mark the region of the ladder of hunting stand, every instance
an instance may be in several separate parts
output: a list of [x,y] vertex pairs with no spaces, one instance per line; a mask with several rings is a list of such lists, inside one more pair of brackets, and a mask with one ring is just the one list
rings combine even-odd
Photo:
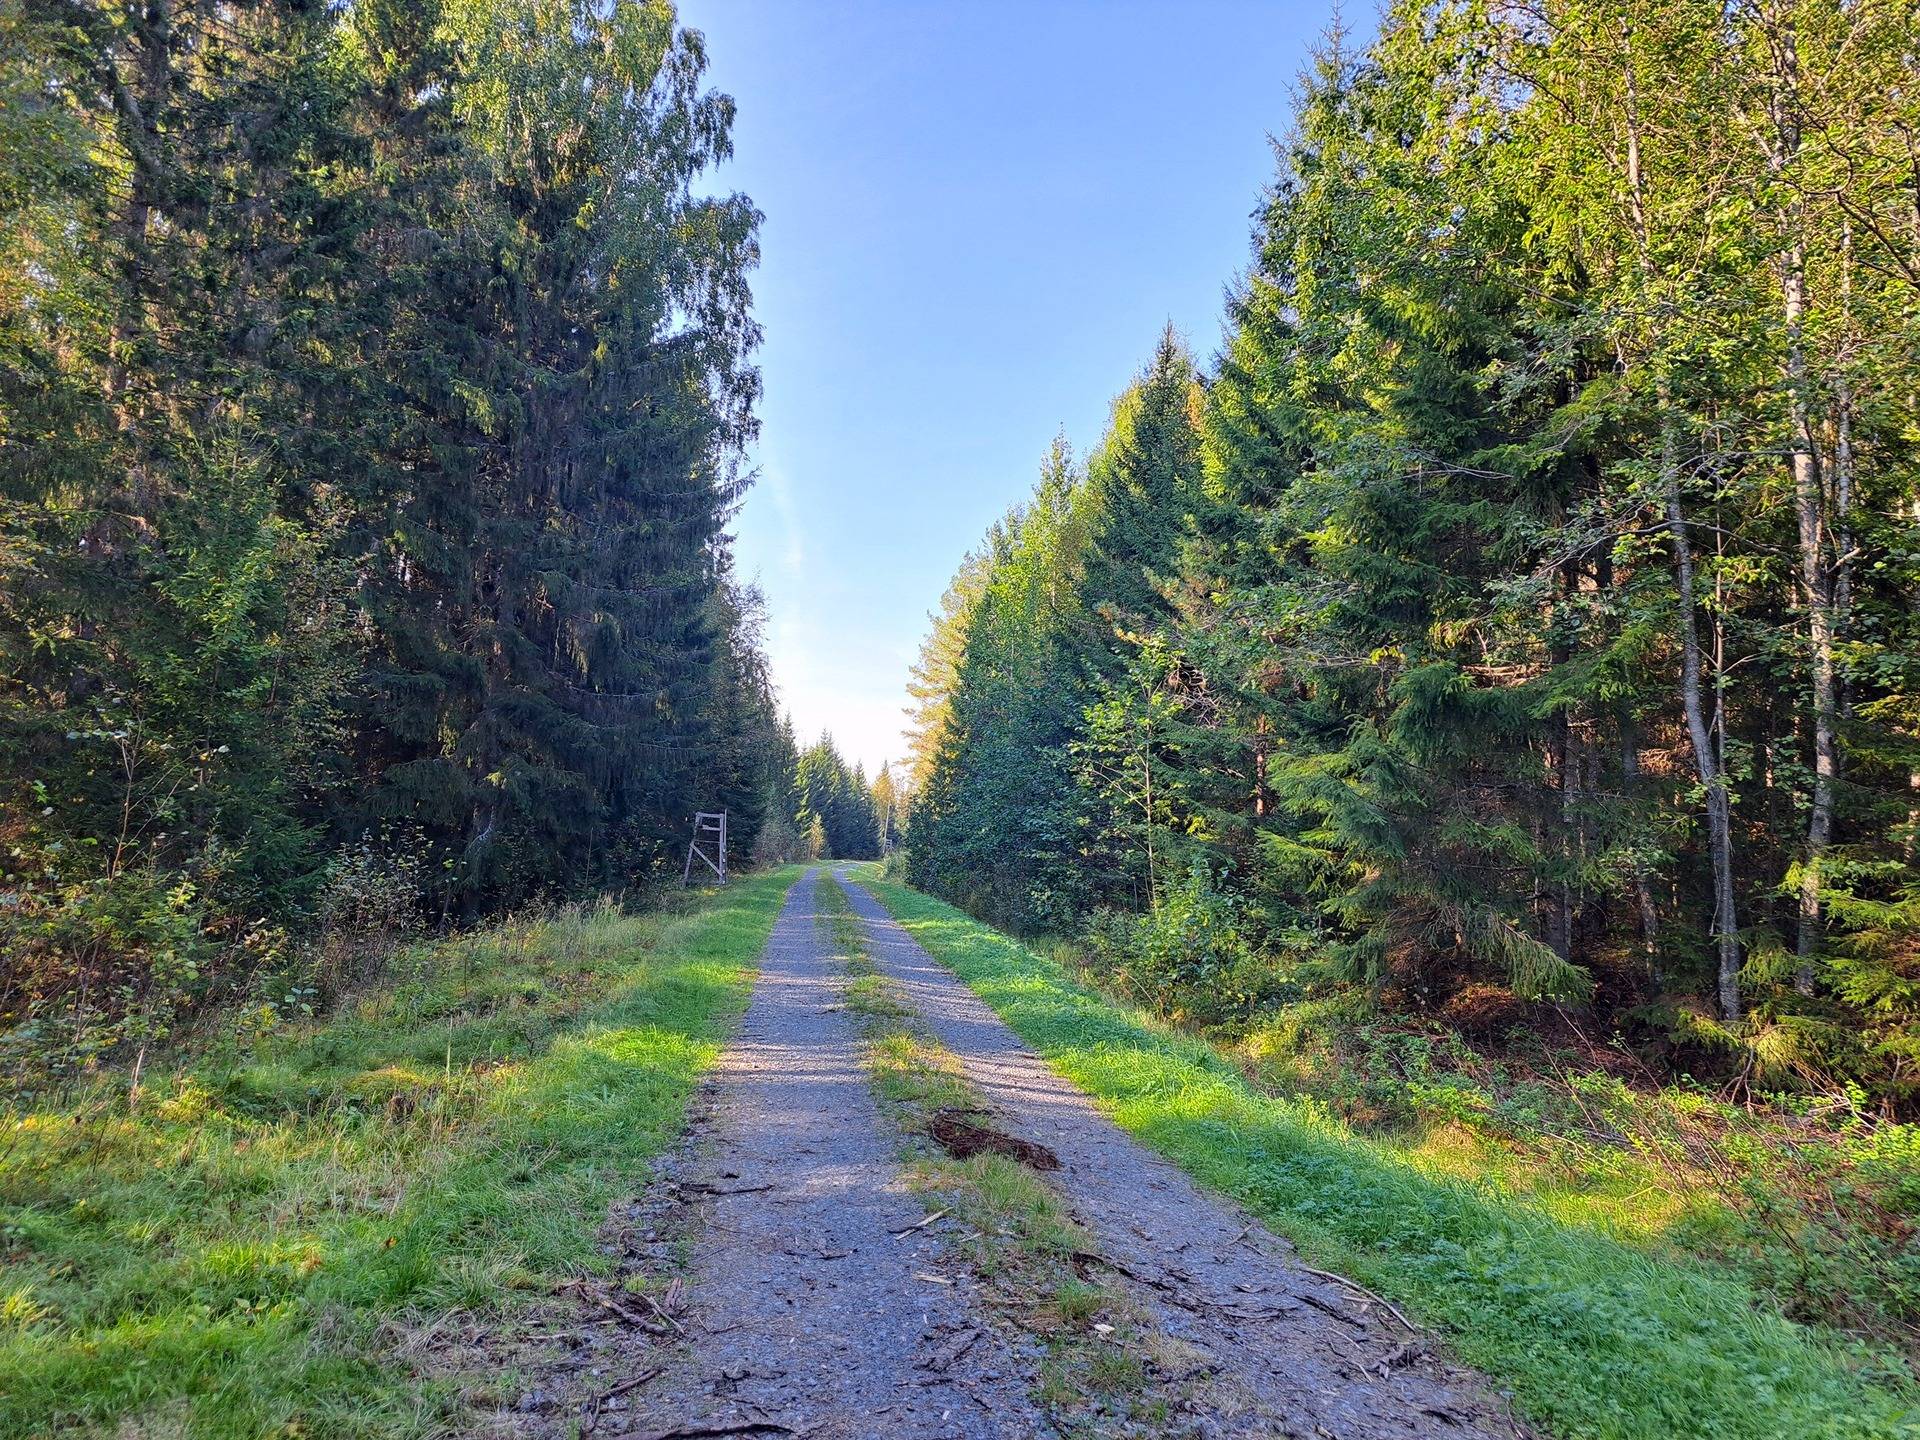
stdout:
[[700,812],[694,818],[694,830],[689,846],[683,876],[683,887],[690,883],[693,865],[696,857],[715,873],[720,884],[727,884],[726,835],[727,811],[715,813]]

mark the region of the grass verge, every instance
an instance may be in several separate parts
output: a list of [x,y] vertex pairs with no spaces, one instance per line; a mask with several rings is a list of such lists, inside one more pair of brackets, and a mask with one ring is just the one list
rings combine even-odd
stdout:
[[678,1131],[689,1094],[745,1000],[756,960],[796,869],[749,878],[672,916],[577,908],[406,951],[393,980],[308,1029],[192,1057],[149,1077],[132,1103],[120,1078],[0,1113],[0,1438],[70,1432],[135,1437],[397,1437],[444,1433],[454,1414],[452,1385],[420,1380],[407,1361],[408,1336],[450,1310],[494,1311],[604,1263],[593,1242],[609,1207]]
[[985,1113],[956,1056],[914,1023],[912,1009],[867,955],[862,929],[837,884],[822,879],[819,907],[831,929],[833,952],[848,974],[847,1003],[866,1031],[868,1071],[874,1092],[912,1142],[905,1162],[908,1181],[950,1213],[957,1227],[956,1250],[985,1284],[996,1308],[1046,1347],[1034,1396],[1067,1437],[1099,1434],[1106,1415],[1153,1423],[1165,1420],[1169,1400],[1153,1377],[1176,1371],[1189,1357],[1159,1335],[1122,1289],[1088,1279],[1075,1259],[1093,1254],[1097,1242],[1072,1219],[1063,1200],[1034,1172],[1007,1156],[982,1152],[959,1161],[942,1153],[926,1135],[927,1122],[941,1109]]
[[1077,984],[1060,965],[868,867],[858,877],[929,952],[951,968],[1052,1065],[1102,1103],[1119,1124],[1204,1182],[1242,1201],[1316,1263],[1343,1271],[1389,1295],[1448,1336],[1458,1356],[1509,1386],[1533,1420],[1572,1440],[1665,1440],[1674,1435],[1729,1440],[1920,1435],[1920,1398],[1893,1355],[1794,1325],[1744,1283],[1653,1257],[1593,1230],[1563,1224],[1520,1201],[1426,1172],[1372,1144],[1309,1102],[1261,1093],[1219,1054]]

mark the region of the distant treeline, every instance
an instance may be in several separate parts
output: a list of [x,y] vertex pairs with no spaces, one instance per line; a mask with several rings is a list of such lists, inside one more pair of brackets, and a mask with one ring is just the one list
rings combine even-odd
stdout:
[[789,721],[782,721],[774,738],[771,765],[773,779],[755,852],[764,861],[877,858],[891,851],[900,841],[903,814],[891,768],[886,764],[870,782],[861,763],[848,764],[829,735],[803,751],[799,749]]
[[1559,1016],[1663,1048],[1672,1063],[1775,1083],[1851,1081],[1910,1106],[1920,1095],[1920,114],[1914,6],[1877,0],[1728,6],[1679,0],[1498,6],[1398,3],[1365,50],[1334,39],[1305,80],[1217,360],[1201,368],[1170,333],[1084,463],[1057,444],[1032,500],[1000,523],[954,579],[919,663],[909,871],[914,882],[1022,932],[1100,929],[1204,1013],[1228,1016],[1327,986],[1369,987],[1392,1005],[1463,1018]]
[[680,860],[692,811],[728,808],[735,842],[750,849],[773,790],[776,723],[751,595],[732,579],[724,525],[744,486],[737,464],[758,390],[747,276],[757,257],[757,213],[745,198],[696,192],[694,180],[729,152],[732,102],[702,87],[703,46],[660,0],[405,0],[117,5],[0,2],[0,967],[0,1031],[63,1044],[71,1056],[164,1033],[178,1010],[285,960],[315,920],[490,912],[535,896],[630,884]]

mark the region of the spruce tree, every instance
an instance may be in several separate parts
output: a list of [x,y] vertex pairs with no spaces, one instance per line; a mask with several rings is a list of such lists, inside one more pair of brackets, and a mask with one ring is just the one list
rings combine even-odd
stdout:
[[732,583],[725,531],[757,389],[746,287],[759,217],[741,196],[695,194],[695,178],[728,153],[732,102],[702,88],[703,44],[662,5],[369,0],[349,6],[184,3],[123,9],[31,0],[0,9],[0,825],[8,856],[0,945],[26,958],[0,978],[0,1010],[13,1019],[68,1010],[95,1030],[212,996],[309,924],[340,847],[385,849],[438,881],[438,907],[473,914],[529,896],[624,884],[666,864],[695,809],[728,808],[749,848],[772,790],[774,717],[753,600]]
[[[1563,4],[1550,15],[1408,2],[1358,51],[1336,37],[1309,77],[1199,411],[1197,448],[1175,426],[1168,352],[1116,408],[1116,428],[1069,507],[1037,500],[992,537],[936,633],[916,696],[930,721],[909,843],[914,880],[1013,925],[1056,925],[1100,902],[1151,910],[1174,875],[1180,916],[1203,876],[1288,984],[1371,986],[1393,1003],[1442,1011],[1493,986],[1513,999],[1589,1005],[1620,1027],[1661,1024],[1698,1059],[1789,1082],[1848,1074],[1911,1095],[1912,951],[1896,939],[1914,894],[1915,626],[1912,342],[1920,271],[1894,171],[1912,128],[1913,87],[1889,80],[1911,48],[1896,9]],[[1105,885],[1050,911],[1070,855]],[[1019,829],[1016,792],[1051,824]]]

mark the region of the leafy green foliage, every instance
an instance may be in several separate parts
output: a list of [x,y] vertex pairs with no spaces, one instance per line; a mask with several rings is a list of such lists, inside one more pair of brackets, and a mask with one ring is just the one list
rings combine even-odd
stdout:
[[1204,1024],[1220,1023],[1253,1015],[1298,987],[1247,942],[1241,898],[1217,887],[1202,861],[1196,859],[1188,873],[1164,886],[1159,906],[1142,915],[1110,910],[1095,912],[1087,937],[1096,954],[1112,958],[1104,976],[1112,986],[1165,1018]]

